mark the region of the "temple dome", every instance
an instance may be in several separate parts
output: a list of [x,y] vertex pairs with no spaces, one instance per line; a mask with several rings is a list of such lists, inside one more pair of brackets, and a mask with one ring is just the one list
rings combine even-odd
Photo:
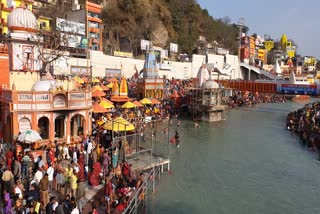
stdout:
[[10,31],[23,31],[34,32],[38,30],[38,23],[36,18],[34,14],[28,9],[27,8],[23,1],[22,2],[19,7],[16,8],[9,14],[8,19],[8,27]]
[[216,89],[220,88],[218,83],[211,79],[210,79],[206,81],[202,84],[202,88],[207,89]]
[[38,81],[33,85],[32,90],[37,91],[48,91],[56,86],[56,81],[52,80],[41,80],[39,81]]

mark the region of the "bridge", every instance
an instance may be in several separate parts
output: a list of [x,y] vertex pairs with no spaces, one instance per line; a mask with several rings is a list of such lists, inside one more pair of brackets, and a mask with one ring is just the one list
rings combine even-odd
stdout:
[[283,78],[277,76],[265,70],[257,68],[257,67],[249,65],[250,64],[244,63],[240,63],[240,68],[242,68],[248,71],[247,75],[245,75],[245,79],[249,80],[253,80],[258,79],[259,75],[261,77],[264,77],[270,80],[282,80]]
[[277,91],[277,84],[275,83],[266,83],[249,81],[245,81],[229,80],[215,80],[225,88],[228,88],[243,91],[257,92],[268,93],[276,93]]

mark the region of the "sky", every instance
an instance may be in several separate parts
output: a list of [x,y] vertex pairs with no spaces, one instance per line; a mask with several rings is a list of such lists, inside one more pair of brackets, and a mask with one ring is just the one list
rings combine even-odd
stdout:
[[320,6],[320,0],[249,0],[197,0],[201,6],[209,11],[209,14],[215,18],[229,17],[233,23],[237,23],[240,18],[244,18],[246,24],[249,28],[249,34],[257,33],[259,35],[263,36],[266,34],[270,35],[275,40],[279,40],[284,32],[288,39],[294,40],[298,47],[297,52],[303,56],[314,56],[320,59],[320,14],[319,10]]

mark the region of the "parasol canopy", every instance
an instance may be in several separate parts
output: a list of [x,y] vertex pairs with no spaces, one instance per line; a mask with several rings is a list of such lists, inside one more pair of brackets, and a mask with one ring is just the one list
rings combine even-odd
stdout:
[[121,117],[119,117],[112,121],[108,121],[104,126],[105,131],[106,130],[110,130],[118,132],[121,131],[133,131],[135,128],[133,124]]
[[21,142],[30,143],[36,142],[37,141],[42,140],[41,136],[40,135],[37,131],[33,130],[27,130],[25,131],[24,131],[19,135],[17,140]]
[[134,101],[133,104],[134,104],[138,107],[143,107],[143,105],[138,101]]
[[106,94],[102,91],[97,90],[92,93],[92,97],[99,97],[106,96]]
[[92,82],[95,83],[100,83],[100,80],[97,78],[93,78]]
[[97,86],[92,87],[92,92],[95,92],[96,90],[103,91],[103,89],[101,87],[96,85]]
[[152,104],[152,103],[149,99],[145,98],[139,101],[139,102],[144,105],[148,104]]
[[101,113],[110,112],[108,110],[96,102],[93,104],[93,112],[96,113]]
[[107,87],[109,88],[113,88],[113,82],[112,82],[108,84]]
[[100,89],[101,88],[105,91],[109,91],[110,89],[110,88],[104,85],[100,85]]
[[161,102],[154,98],[152,98],[151,101],[152,105],[160,104]]
[[103,106],[102,107],[107,109],[114,108],[113,102],[112,104],[109,100],[108,102],[105,98],[105,100],[100,101],[99,105]]
[[129,101],[127,102],[121,106],[123,108],[128,109],[137,107],[135,104]]

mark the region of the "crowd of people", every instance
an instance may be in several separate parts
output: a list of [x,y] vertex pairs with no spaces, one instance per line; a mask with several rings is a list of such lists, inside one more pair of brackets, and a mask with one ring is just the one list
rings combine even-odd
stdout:
[[320,124],[320,102],[318,101],[311,104],[307,104],[302,108],[288,114],[286,122],[286,126],[288,130],[296,134],[300,137],[302,144],[306,145],[309,148],[315,151],[319,151],[320,149],[320,128],[319,130]]
[[243,93],[239,91],[235,91],[232,96],[231,96],[227,98],[225,103],[231,108],[246,106],[251,106],[255,105],[259,103],[283,103],[287,102],[287,100],[286,96],[279,94],[258,93],[247,92]]

